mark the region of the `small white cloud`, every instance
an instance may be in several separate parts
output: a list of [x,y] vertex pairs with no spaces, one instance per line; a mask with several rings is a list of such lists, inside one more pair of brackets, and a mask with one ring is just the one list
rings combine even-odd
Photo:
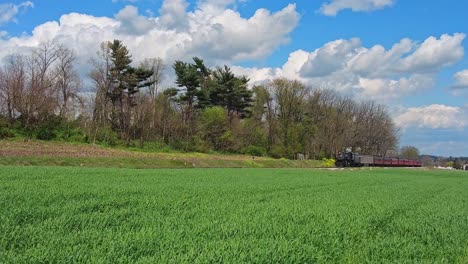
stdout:
[[16,22],[16,18],[15,18],[18,13],[26,10],[29,8],[35,7],[34,6],[33,2],[29,1],[28,1],[20,3],[21,4],[15,5],[11,3],[0,4],[0,25],[4,24],[8,22],[12,21]]
[[460,71],[456,73],[455,74],[454,76],[457,82],[457,85],[468,88],[468,69],[466,70]]
[[397,125],[403,128],[414,127],[436,129],[461,129],[468,126],[468,115],[463,108],[451,106],[434,104],[428,106],[416,108],[409,108],[403,113],[396,117],[395,121]]
[[353,11],[372,11],[382,9],[386,7],[391,6],[394,2],[394,0],[331,0],[321,6],[320,12],[325,15],[330,16],[335,16],[341,11],[346,9],[350,9]]
[[450,87],[451,93],[456,96],[465,95],[467,94],[468,90],[468,68],[467,70],[463,70],[458,72],[454,74],[455,84]]

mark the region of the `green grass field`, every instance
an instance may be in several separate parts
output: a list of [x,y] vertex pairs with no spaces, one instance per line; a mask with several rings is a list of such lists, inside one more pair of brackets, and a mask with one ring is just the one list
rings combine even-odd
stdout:
[[130,263],[344,263],[468,263],[468,174],[463,172],[433,171],[394,169],[359,170],[259,169],[211,169],[147,170],[65,167],[6,167],[0,167],[0,263],[68,263],[79,262]]

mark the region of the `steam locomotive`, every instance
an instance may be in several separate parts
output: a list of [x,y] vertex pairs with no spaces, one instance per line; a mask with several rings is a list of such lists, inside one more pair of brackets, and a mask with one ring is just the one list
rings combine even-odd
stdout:
[[382,157],[369,155],[364,155],[352,152],[348,150],[344,152],[340,152],[336,155],[335,162],[335,167],[359,167],[368,166],[391,167],[422,167],[422,162],[418,160],[405,159],[395,158]]

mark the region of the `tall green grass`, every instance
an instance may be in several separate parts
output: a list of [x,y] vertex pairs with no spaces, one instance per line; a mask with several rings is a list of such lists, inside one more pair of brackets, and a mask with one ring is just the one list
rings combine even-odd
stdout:
[[79,262],[130,263],[366,263],[468,263],[468,174],[459,172],[390,169],[343,171],[288,169],[220,169],[152,170],[41,167],[8,167],[0,167],[0,263],[68,263]]

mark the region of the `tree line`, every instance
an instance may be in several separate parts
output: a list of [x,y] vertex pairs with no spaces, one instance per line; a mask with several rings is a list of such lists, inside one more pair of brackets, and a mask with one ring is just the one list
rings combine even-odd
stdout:
[[[385,107],[372,101],[358,101],[329,89],[318,89],[312,88],[297,80],[279,78],[261,85],[249,87],[249,78],[235,74],[228,66],[208,67],[202,59],[195,57],[191,62],[177,61],[171,66],[175,74],[174,87],[161,87],[161,80],[167,67],[161,58],[151,58],[135,63],[129,50],[120,40],[102,43],[94,57],[90,59],[91,66],[87,82],[82,81],[77,71],[77,57],[73,50],[54,42],[44,43],[24,54],[13,54],[4,59],[0,72],[0,137],[20,136],[48,140],[80,141],[97,144],[168,148],[185,151],[243,153],[253,155],[267,155],[275,157],[294,158],[298,152],[313,158],[329,157],[346,147],[353,147],[363,153],[384,156],[398,146],[398,131]],[[93,88],[85,91],[84,86]]]

